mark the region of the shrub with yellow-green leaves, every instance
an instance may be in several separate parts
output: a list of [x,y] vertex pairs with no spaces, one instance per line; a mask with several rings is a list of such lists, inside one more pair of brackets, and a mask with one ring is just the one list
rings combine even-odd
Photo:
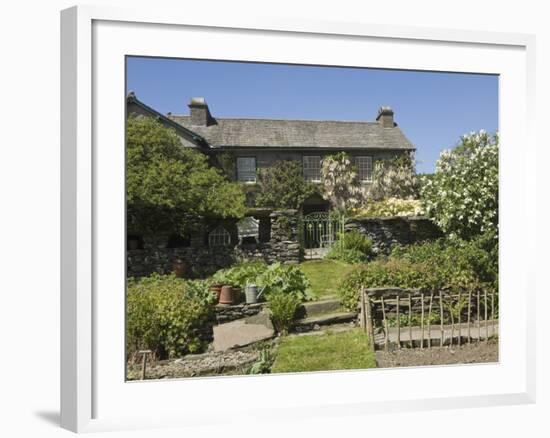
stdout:
[[155,356],[160,359],[180,356],[187,353],[196,353],[201,351],[208,345],[204,333],[213,316],[214,308],[214,295],[210,292],[206,283],[201,281],[191,281],[178,278],[173,275],[165,275],[153,274],[149,277],[128,280],[126,298],[126,338],[127,356],[129,360],[140,350],[152,350]]

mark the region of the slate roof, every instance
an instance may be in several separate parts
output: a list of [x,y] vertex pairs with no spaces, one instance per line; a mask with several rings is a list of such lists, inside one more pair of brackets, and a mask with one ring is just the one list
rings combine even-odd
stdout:
[[377,122],[354,121],[310,120],[293,120],[238,118],[215,118],[209,126],[202,126],[192,125],[190,116],[185,116],[169,114],[169,118],[202,137],[213,147],[268,147],[297,148],[308,147],[331,148],[391,149],[414,150],[415,148],[398,127],[384,128]]
[[130,91],[126,96],[127,105],[134,104],[143,109],[147,113],[148,113],[154,118],[163,122],[174,129],[185,138],[194,143],[199,147],[208,147],[208,142],[202,137],[195,132],[188,129],[183,125],[160,113],[144,103],[137,98],[134,92]]

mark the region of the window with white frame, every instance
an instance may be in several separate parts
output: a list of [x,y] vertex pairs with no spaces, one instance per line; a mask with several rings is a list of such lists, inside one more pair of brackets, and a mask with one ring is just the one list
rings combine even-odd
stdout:
[[221,225],[217,227],[211,232],[210,231],[208,242],[210,247],[214,247],[229,246],[231,242],[231,234]]
[[371,156],[359,156],[355,158],[355,162],[358,174],[358,179],[362,182],[372,182],[373,178],[373,164]]
[[256,161],[255,157],[237,157],[237,172],[238,180],[242,182],[256,182]]
[[303,156],[303,170],[304,178],[308,181],[317,182],[321,181],[321,156]]

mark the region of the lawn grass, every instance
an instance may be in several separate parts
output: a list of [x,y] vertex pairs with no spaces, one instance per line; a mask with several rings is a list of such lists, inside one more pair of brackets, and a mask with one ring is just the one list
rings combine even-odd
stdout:
[[314,371],[376,368],[376,362],[374,352],[370,349],[366,334],[359,329],[355,329],[344,332],[336,333],[329,333],[319,335],[286,337],[281,341],[271,373]]
[[311,283],[312,288],[314,293],[319,299],[326,298],[337,295],[337,287],[342,281],[344,277],[353,267],[353,265],[338,261],[332,260],[314,260],[304,262],[300,265],[304,273]]

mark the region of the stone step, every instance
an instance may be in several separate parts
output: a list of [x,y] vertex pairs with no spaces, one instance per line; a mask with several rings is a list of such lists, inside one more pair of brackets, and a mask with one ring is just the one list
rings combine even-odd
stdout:
[[275,336],[275,332],[269,316],[267,313],[262,312],[256,315],[226,323],[218,325],[213,327],[213,351],[218,352],[243,347],[260,341],[270,339]]
[[339,299],[335,298],[336,299],[326,299],[318,301],[308,302],[304,303],[299,310],[299,316],[302,318],[306,318],[318,315],[337,312],[341,310],[341,303]]
[[317,315],[301,319],[297,321],[294,326],[294,330],[300,332],[312,330],[319,326],[323,326],[335,324],[339,324],[348,322],[352,322],[356,319],[358,314],[355,312],[335,312],[327,314]]

